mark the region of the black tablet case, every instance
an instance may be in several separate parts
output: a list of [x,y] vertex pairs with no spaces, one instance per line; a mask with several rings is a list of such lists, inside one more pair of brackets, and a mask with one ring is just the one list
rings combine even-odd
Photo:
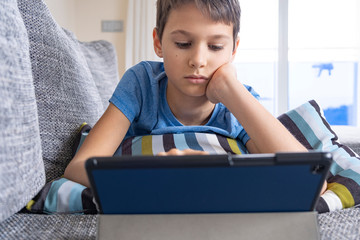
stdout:
[[86,161],[86,168],[93,191],[101,213],[108,214],[157,214],[200,213],[225,213],[310,211],[314,210],[318,197],[332,161],[331,153],[309,152],[307,153],[249,154],[245,155],[217,155],[175,156],[158,157],[150,156],[132,156],[93,158]]

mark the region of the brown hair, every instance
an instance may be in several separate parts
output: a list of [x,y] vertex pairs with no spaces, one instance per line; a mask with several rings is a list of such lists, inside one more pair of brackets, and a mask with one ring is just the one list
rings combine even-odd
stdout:
[[196,6],[204,15],[209,17],[216,22],[221,22],[228,25],[233,24],[233,31],[234,47],[240,28],[240,19],[241,11],[240,6],[238,0],[157,0],[157,4],[156,27],[158,36],[161,41],[166,22],[170,13],[172,9],[175,9],[180,6],[187,3],[194,3]]

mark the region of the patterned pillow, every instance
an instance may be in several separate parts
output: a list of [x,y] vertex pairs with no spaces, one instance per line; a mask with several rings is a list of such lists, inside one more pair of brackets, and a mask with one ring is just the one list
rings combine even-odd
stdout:
[[218,134],[202,133],[183,133],[181,134],[175,134],[153,135],[134,137],[126,139],[117,150],[114,155],[156,155],[160,152],[166,152],[173,148],[176,148],[180,150],[191,149],[208,152],[211,154],[224,154],[228,153],[235,154],[241,154],[248,153],[241,142]]
[[322,110],[316,102],[313,100],[302,105],[297,108],[286,113],[278,118],[298,140],[308,149],[328,152],[332,153],[334,161],[330,169],[330,173],[328,177],[328,189],[321,197],[316,208],[319,213],[324,212],[337,210],[352,207],[360,203],[360,158],[352,149],[340,143],[336,134],[331,128],[325,118]]
[[[312,100],[278,117],[278,119],[307,149],[330,152],[333,154],[334,161],[331,167],[328,179],[328,190],[321,197],[316,208],[319,213],[352,207],[360,203],[360,160],[358,155],[349,148],[339,143],[338,138],[325,119],[322,111],[315,101]],[[188,133],[186,134],[167,134],[163,135],[138,137],[127,139],[117,151],[115,155],[128,154],[132,155],[145,154],[149,155],[175,147],[181,149],[190,148],[198,150],[204,150],[214,154],[228,152],[239,154],[247,153],[235,140],[225,138],[225,137],[213,134],[197,133]],[[90,210],[78,204],[78,208],[66,206],[49,209],[35,209],[42,204],[34,204],[27,209],[33,211],[59,212],[62,209],[72,209],[73,212],[83,212],[96,211],[95,205],[89,204],[93,202],[91,193],[83,194],[85,188],[77,187],[77,189],[82,189],[73,196],[74,200],[77,193],[77,202],[87,202],[86,207],[93,206]],[[62,194],[70,195],[64,191],[58,191],[57,182],[53,191],[44,190],[40,194],[45,195],[36,199],[50,198],[48,206],[55,206],[56,204],[50,202],[62,197]],[[81,145],[82,140],[86,137],[90,127],[85,125],[80,132],[79,145]],[[64,201],[63,204],[75,204],[75,199],[74,202]],[[59,183],[64,183],[70,180],[59,179]]]
[[56,213],[69,214],[94,214],[98,212],[93,196],[91,189],[84,186],[78,183],[74,182],[60,176],[59,178],[47,183],[38,195],[26,205],[26,210],[32,213],[41,213],[52,214]]

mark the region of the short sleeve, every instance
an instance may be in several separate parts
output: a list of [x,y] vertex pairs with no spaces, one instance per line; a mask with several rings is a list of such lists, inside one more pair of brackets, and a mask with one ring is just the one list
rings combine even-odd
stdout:
[[252,95],[258,100],[259,100],[260,96],[251,86],[244,84],[243,84]]
[[135,73],[133,69],[128,69],[125,73],[118,84],[112,96],[109,101],[113,104],[127,117],[130,122],[133,122],[139,115],[142,103],[141,86]]
[[249,135],[247,133],[244,128],[243,128],[239,135],[239,137],[238,137],[244,146],[246,146],[246,144],[250,139]]

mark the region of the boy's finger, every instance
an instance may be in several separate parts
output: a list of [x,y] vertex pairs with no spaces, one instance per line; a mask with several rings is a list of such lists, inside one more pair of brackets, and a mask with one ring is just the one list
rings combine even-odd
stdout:
[[156,155],[158,156],[162,156],[179,155],[207,155],[210,153],[203,151],[196,150],[190,149],[181,150],[174,148],[172,149],[171,149],[167,152],[160,152]]

